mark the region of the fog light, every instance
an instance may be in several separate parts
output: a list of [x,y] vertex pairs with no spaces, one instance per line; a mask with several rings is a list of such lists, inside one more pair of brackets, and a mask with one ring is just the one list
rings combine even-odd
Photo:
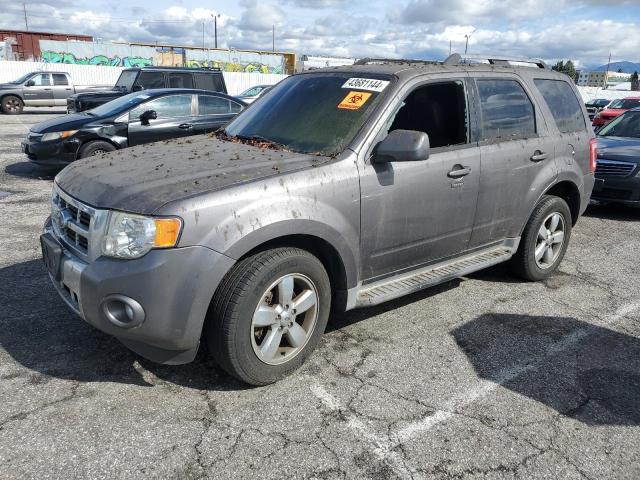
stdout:
[[122,295],[111,295],[104,298],[101,304],[101,308],[103,313],[109,322],[121,328],[133,328],[142,324],[145,319],[145,312],[141,304],[129,297]]

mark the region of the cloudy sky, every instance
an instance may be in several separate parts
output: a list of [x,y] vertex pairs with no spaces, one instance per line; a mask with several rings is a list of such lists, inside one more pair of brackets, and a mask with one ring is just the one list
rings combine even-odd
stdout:
[[[464,51],[465,34],[470,34],[469,53],[495,53],[541,57],[550,60],[571,58],[581,65],[591,66],[606,63],[610,51],[614,60],[640,61],[640,0],[262,0],[220,0],[210,3],[191,0],[127,0],[46,0],[37,2],[26,1],[30,29],[71,33],[84,33],[105,39],[201,45],[203,20],[205,24],[205,43],[213,47],[213,14],[218,15],[218,46],[238,48],[271,49],[271,25],[276,28],[276,49],[302,53],[360,57],[367,56],[441,59],[448,54],[450,40],[454,51]],[[22,1],[0,0],[0,28],[23,28]]]

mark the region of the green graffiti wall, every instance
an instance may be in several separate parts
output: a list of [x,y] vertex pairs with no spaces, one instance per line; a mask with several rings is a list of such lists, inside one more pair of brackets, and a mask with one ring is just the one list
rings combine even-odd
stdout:
[[215,60],[185,60],[185,66],[189,68],[200,68],[204,67],[213,68],[219,68],[224,71],[229,72],[259,73],[268,74],[283,74],[282,66],[270,66],[265,64],[254,62],[247,63],[233,62],[227,62]]
[[121,57],[117,56],[109,57],[105,55],[97,55],[89,57],[78,57],[72,53],[49,51],[41,51],[42,61],[46,63],[60,63],[67,64],[90,65],[128,67],[141,67],[153,65],[153,58],[135,57]]

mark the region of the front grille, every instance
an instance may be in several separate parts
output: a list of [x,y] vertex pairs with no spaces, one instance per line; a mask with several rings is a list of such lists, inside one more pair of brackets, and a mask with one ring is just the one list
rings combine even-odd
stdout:
[[56,234],[64,244],[83,256],[88,255],[90,244],[90,230],[93,219],[93,209],[65,194],[55,187],[52,199],[52,222],[54,230]]
[[596,176],[607,176],[624,177],[630,175],[636,167],[635,163],[602,159],[597,159],[596,172],[595,171]]

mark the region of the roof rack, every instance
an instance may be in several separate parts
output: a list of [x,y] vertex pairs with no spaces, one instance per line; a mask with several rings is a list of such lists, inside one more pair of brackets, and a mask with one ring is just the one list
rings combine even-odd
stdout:
[[510,66],[514,63],[522,63],[531,64],[543,69],[549,69],[548,65],[543,60],[539,59],[522,57],[495,56],[463,54],[453,53],[444,62],[445,65],[458,65],[462,63],[466,63],[487,62],[492,65]]
[[405,59],[397,59],[375,58],[364,58],[356,61],[353,65],[372,65],[395,64],[403,65],[410,64],[440,65],[443,63],[442,62],[436,61],[421,60]]

